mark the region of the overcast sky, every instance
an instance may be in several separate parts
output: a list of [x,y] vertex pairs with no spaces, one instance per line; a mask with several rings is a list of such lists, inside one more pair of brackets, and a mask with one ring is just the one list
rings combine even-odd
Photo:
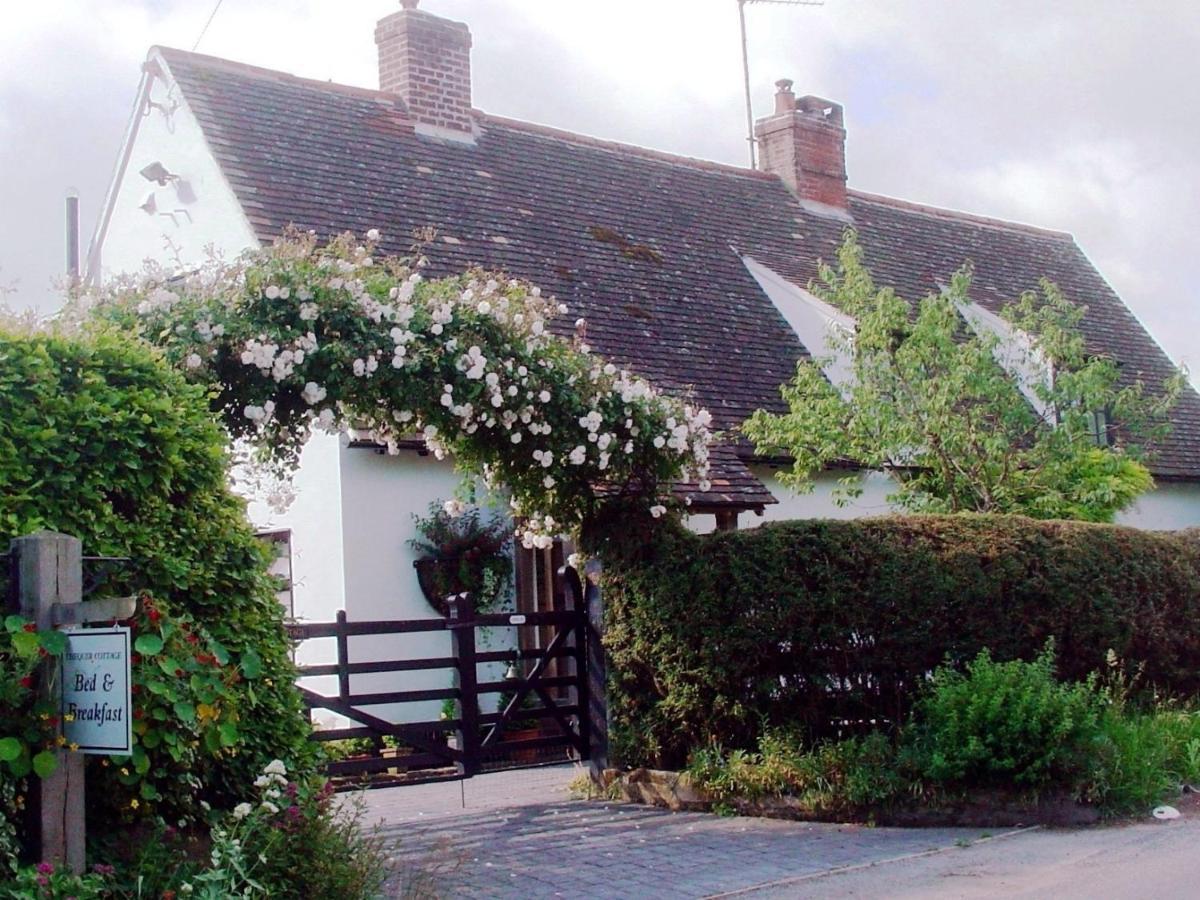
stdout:
[[[775,78],[792,77],[798,93],[820,94],[846,106],[850,185],[863,190],[1070,231],[1171,356],[1200,375],[1200,293],[1196,290],[1200,196],[1200,4],[1185,0],[826,0],[824,7],[748,6],[755,115],[769,112]],[[689,155],[744,165],[746,149],[736,0],[422,0],[422,9],[469,23],[473,32],[474,103],[485,111]],[[14,303],[50,311],[58,302],[50,283],[64,268],[63,199],[68,186],[80,191],[86,243],[110,178],[147,49],[153,43],[191,49],[216,0],[7,0],[0,37],[0,285],[17,286]],[[365,87],[376,87],[374,22],[399,7],[393,0],[224,0],[198,50],[249,63]]]

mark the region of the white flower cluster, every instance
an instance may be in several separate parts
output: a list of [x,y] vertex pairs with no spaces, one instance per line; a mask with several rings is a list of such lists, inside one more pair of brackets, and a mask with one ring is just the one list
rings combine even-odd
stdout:
[[[187,300],[161,286],[138,296],[151,334],[164,334],[183,366],[194,370],[230,351],[255,378],[223,373],[223,389],[241,398],[242,415],[257,426],[253,440],[286,468],[310,430],[357,429],[396,453],[404,436],[419,434],[435,457],[444,458],[452,448],[475,464],[486,464],[490,482],[505,482],[526,507],[523,539],[543,547],[554,533],[574,528],[590,503],[564,485],[634,484],[646,474],[698,482],[701,490],[708,489],[710,414],[657,391],[646,381],[601,358],[587,356],[586,321],[579,319],[571,341],[554,336],[551,326],[568,308],[525,283],[481,274],[426,283],[417,269],[375,265],[371,255],[377,234],[373,229],[362,246],[347,235],[320,249],[315,235],[287,237],[258,256],[219,271],[171,282]],[[412,397],[407,408],[396,408],[395,397]],[[656,516],[665,513],[665,504],[652,501]]]

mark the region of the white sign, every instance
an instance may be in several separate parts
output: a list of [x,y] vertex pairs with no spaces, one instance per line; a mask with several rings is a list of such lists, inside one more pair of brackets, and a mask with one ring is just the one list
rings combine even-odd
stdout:
[[126,755],[132,751],[132,715],[130,629],[125,627],[65,629],[68,643],[62,662],[62,706],[64,737],[80,753]]

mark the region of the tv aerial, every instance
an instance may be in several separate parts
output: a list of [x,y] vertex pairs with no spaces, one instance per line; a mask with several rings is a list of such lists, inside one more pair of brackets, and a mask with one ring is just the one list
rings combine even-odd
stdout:
[[824,6],[824,0],[737,0],[738,6],[743,63],[744,85],[748,135],[748,141],[751,169],[756,168],[756,141],[754,135],[754,124],[752,108],[750,74],[745,9],[746,5],[763,4],[786,6]]

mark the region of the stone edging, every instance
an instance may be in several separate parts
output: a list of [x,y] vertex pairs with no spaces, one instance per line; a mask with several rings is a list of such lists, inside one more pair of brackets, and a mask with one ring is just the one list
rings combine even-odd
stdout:
[[[1074,826],[1096,824],[1100,819],[1100,812],[1094,807],[1078,803],[1068,797],[1049,797],[1033,802],[995,791],[980,793],[936,807],[901,807],[866,810],[850,819],[869,820],[877,824],[914,827],[1016,827],[1034,825]],[[602,772],[600,788],[625,800],[680,811],[711,811],[718,801],[693,783],[687,773],[639,768],[626,772],[610,768]],[[804,806],[796,798],[784,796],[749,800],[732,798],[720,804],[741,815],[819,821],[846,821],[845,813],[834,814]]]

